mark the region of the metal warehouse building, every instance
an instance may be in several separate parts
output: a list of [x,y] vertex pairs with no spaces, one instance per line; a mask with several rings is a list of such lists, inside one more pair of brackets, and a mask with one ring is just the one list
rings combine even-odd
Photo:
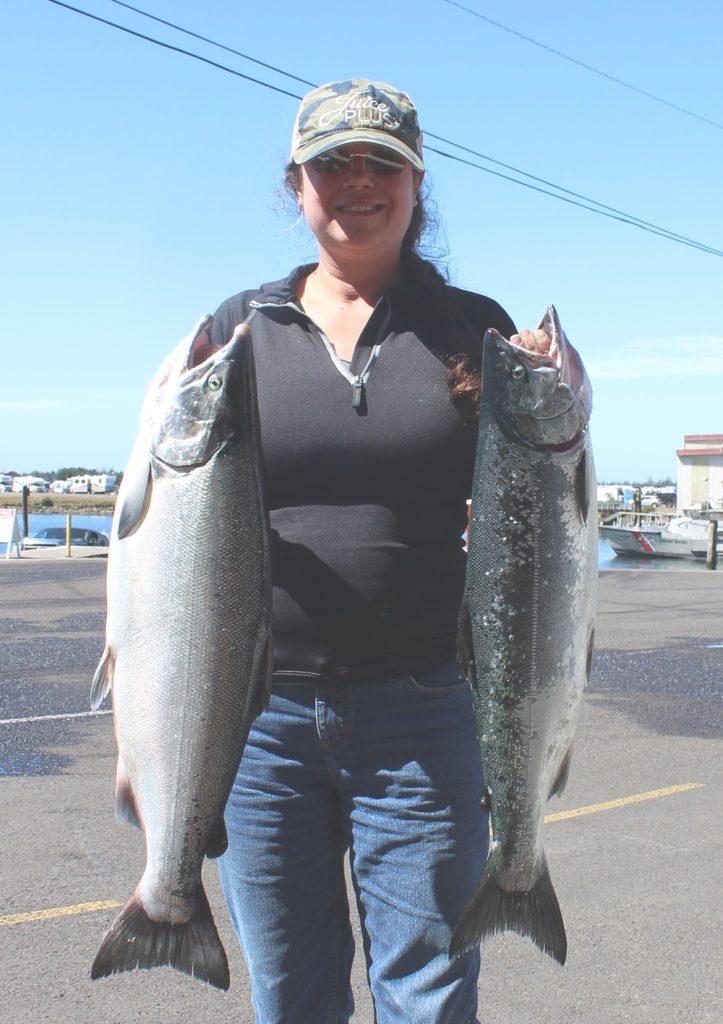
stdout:
[[701,508],[713,507],[719,509],[723,508],[723,434],[707,434],[705,435],[685,435],[684,440],[684,447],[676,451],[677,459],[677,483],[678,509],[683,510],[695,505]]

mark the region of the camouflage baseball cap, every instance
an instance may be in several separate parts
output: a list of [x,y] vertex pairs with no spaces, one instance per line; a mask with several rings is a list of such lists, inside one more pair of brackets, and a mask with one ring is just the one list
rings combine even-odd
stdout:
[[325,85],[311,91],[302,99],[293,130],[291,150],[291,161],[302,164],[337,146],[353,142],[372,143],[389,149],[405,157],[419,172],[424,170],[422,140],[416,109],[409,96],[384,83],[362,79],[353,79]]

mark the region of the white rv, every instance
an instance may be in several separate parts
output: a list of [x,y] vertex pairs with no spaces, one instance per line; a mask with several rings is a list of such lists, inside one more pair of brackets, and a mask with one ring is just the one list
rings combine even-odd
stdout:
[[12,489],[14,493],[21,493],[26,486],[29,493],[47,493],[48,489],[48,482],[42,478],[30,476],[17,476],[13,478]]
[[91,475],[85,475],[73,476],[68,479],[68,492],[72,494],[86,494],[91,492]]
[[111,474],[96,474],[91,477],[91,491],[95,494],[107,494],[112,493],[116,490],[117,482],[116,476]]

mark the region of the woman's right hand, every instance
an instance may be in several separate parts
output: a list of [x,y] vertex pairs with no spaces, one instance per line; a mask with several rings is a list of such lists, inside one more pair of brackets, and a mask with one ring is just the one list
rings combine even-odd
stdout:
[[510,339],[511,343],[531,351],[544,355],[549,355],[552,342],[549,336],[544,330],[538,329],[524,329],[517,334],[512,335]]

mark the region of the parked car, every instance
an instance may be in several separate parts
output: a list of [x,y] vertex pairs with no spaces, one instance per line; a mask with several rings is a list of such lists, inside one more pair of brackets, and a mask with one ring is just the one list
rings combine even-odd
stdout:
[[[27,539],[27,547],[60,546],[66,544],[66,527],[47,527],[40,530],[32,537]],[[109,543],[108,536],[96,530],[71,527],[71,544],[81,546],[93,546],[106,547]]]

